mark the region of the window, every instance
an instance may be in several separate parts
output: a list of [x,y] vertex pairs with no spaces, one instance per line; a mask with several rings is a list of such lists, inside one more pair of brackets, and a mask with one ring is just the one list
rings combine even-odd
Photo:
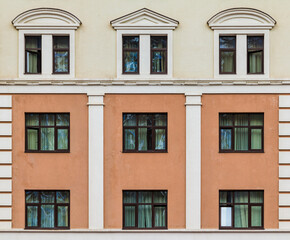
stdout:
[[68,73],[69,73],[69,36],[53,36],[53,73],[63,74]]
[[144,113],[124,113],[123,116],[123,148],[124,152],[166,152],[167,148],[167,113],[158,113],[154,114],[152,113],[148,114]]
[[167,229],[167,193],[166,189],[161,191],[123,191],[123,228],[126,229]]
[[248,36],[247,39],[248,59],[248,73],[251,74],[263,74],[264,58],[264,37],[262,36]]
[[260,190],[258,191],[219,191],[220,227],[220,229],[263,229],[263,224],[264,192]]
[[123,36],[123,74],[138,74],[139,72],[139,36]]
[[219,113],[220,137],[220,152],[263,152],[263,145],[264,113]]
[[31,229],[36,229],[40,228],[49,229],[68,229],[70,226],[70,192],[61,190],[62,191],[49,191],[45,190],[41,191],[29,190],[25,190],[25,200],[26,216],[25,227]]
[[236,64],[236,37],[234,36],[220,36],[220,74],[235,74]]
[[70,117],[69,113],[50,113],[46,114],[40,113],[25,113],[26,138],[26,144],[25,146],[26,152],[69,152],[69,141],[70,121]]
[[25,73],[28,74],[40,74],[41,72],[41,36],[26,36],[25,39]]
[[166,74],[167,72],[167,36],[151,36],[151,74]]

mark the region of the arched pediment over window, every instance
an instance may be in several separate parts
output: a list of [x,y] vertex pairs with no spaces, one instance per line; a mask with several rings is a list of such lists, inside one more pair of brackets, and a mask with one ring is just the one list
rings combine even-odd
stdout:
[[256,9],[250,8],[231,8],[218,13],[208,20],[208,24],[211,29],[272,29],[276,23],[276,22],[271,16],[266,13]]
[[20,14],[12,20],[12,24],[14,25],[16,29],[76,29],[80,26],[81,22],[77,17],[70,13],[66,11],[60,9],[52,8],[39,8],[35,9],[31,9]]

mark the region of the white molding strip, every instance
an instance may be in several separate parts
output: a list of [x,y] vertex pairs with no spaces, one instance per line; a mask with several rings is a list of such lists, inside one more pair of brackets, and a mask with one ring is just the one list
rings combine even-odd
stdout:
[[10,207],[1,207],[0,210],[0,220],[11,220],[12,218],[12,208]]
[[0,107],[12,107],[12,96],[8,95],[1,95],[0,98]]
[[0,193],[0,205],[3,206],[11,206],[12,204],[12,197],[11,193]]
[[0,136],[8,136],[12,135],[12,124],[10,123],[0,123]]
[[0,137],[0,149],[3,150],[1,149],[6,150],[11,150],[12,148],[12,138],[10,137]]
[[280,166],[282,164],[290,164],[290,152],[279,152],[279,162]]
[[12,162],[12,152],[8,152],[7,150],[7,152],[3,151],[0,151],[0,164],[11,164]]
[[12,176],[12,166],[10,165],[8,166],[4,165],[0,165],[0,178],[11,178]]
[[10,109],[0,109],[0,122],[8,122],[12,121],[12,110]]

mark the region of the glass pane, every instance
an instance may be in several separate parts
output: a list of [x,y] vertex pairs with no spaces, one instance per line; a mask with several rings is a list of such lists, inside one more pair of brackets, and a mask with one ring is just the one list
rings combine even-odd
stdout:
[[70,119],[70,115],[68,114],[56,114],[56,125],[59,126],[69,126]]
[[126,36],[124,37],[123,38],[123,49],[138,49],[139,47],[139,37],[137,36]]
[[235,69],[235,60],[234,58],[235,56],[233,51],[221,51],[220,54],[220,67],[221,73],[234,73]]
[[55,192],[51,191],[42,191],[41,194],[41,203],[54,203],[55,201]]
[[141,191],[143,192],[139,192],[138,195],[138,202],[141,203],[152,203],[152,192],[151,192]]
[[255,74],[256,73],[262,73],[263,71],[263,52],[261,51],[249,50],[248,54],[249,68],[249,73]]
[[154,117],[155,123],[154,121],[155,126],[166,126],[167,124],[167,115],[165,114],[155,114]]
[[154,191],[153,194],[153,202],[156,203],[166,203],[167,201],[167,191]]
[[54,118],[55,120],[55,115],[53,114],[41,114],[40,116],[41,122],[41,126],[54,126],[55,121]]
[[143,115],[139,115],[138,118],[138,126],[152,126],[152,115],[149,115],[145,114]]
[[263,203],[263,192],[261,191],[251,191],[250,194],[250,202],[253,203]]
[[26,197],[25,199],[26,203],[39,203],[39,193],[36,191],[26,191],[25,193]]
[[54,139],[55,141],[54,132],[54,128],[41,128],[41,150],[45,150],[50,151],[55,150],[55,146]]
[[248,121],[249,115],[247,114],[235,114],[235,126],[248,126]]
[[166,50],[167,46],[167,36],[151,36],[151,48],[165,48]]
[[234,146],[234,150],[240,151],[244,151],[248,150],[248,128],[235,128],[235,137]]
[[234,198],[235,196],[234,202],[237,203],[248,203],[248,192],[246,191],[237,191],[235,192],[234,193]]
[[136,192],[126,191],[124,192],[123,193],[123,203],[136,203]]
[[70,195],[69,196],[69,191],[57,191],[56,194],[56,199],[57,203],[69,203]]
[[69,52],[67,51],[54,51],[54,72],[59,73],[65,73],[69,72]]
[[123,117],[123,126],[134,126],[138,125],[136,123],[136,114],[124,114]]
[[152,228],[152,206],[150,205],[139,205],[138,208],[138,228]]
[[58,219],[58,227],[68,227],[68,223],[69,215],[68,206],[59,206],[57,207],[58,213],[57,211]]
[[251,129],[251,149],[254,150],[261,150],[262,148],[262,129]]
[[125,147],[125,150],[134,150],[135,148],[135,129],[124,129],[124,134],[125,134],[124,138],[125,144],[124,143]]
[[232,149],[232,141],[231,143],[232,135],[232,130],[230,129],[221,129],[221,149],[224,150],[228,150]]
[[68,150],[68,131],[69,133],[68,129],[58,129],[57,132],[58,136],[57,134],[58,141],[57,146],[58,144],[57,149],[60,150]]
[[27,150],[38,150],[38,129],[27,129]]
[[254,227],[262,227],[262,207],[260,206],[251,206],[251,226]]
[[166,62],[167,52],[165,51],[153,51],[152,54],[152,72],[157,73],[165,73],[166,71]]
[[54,36],[53,39],[53,45],[54,49],[68,49],[69,47],[69,36]]
[[220,192],[220,203],[232,203],[233,201],[233,196],[232,192],[225,191],[221,191],[223,192]]
[[155,150],[165,150],[166,148],[166,130],[164,129],[155,129]]
[[39,114],[26,114],[26,126],[39,126]]
[[41,227],[44,228],[54,228],[54,205],[41,205]]
[[264,115],[262,114],[250,114],[250,125],[253,126],[263,126]]
[[232,207],[221,207],[221,227],[231,227],[232,225]]
[[127,73],[137,73],[138,71],[138,52],[130,51],[131,52],[127,51],[129,52],[124,52],[124,72]]
[[155,215],[155,223],[155,227],[166,227],[166,207],[156,206],[154,207]]
[[248,205],[235,205],[234,210],[234,227],[237,228],[248,228]]
[[220,48],[222,49],[235,48],[236,42],[236,37],[234,36],[224,36],[220,37]]
[[263,48],[264,46],[264,37],[262,36],[248,36],[248,48]]
[[26,216],[27,218],[27,227],[37,227],[38,225],[38,206],[27,206],[27,214],[26,212],[27,216]]
[[41,36],[26,36],[25,39],[25,47],[26,49],[31,48],[41,48]]
[[152,128],[139,128],[138,131],[138,149],[139,151],[143,151],[152,150]]
[[135,206],[125,206],[124,209],[125,213],[124,218],[125,223],[124,221],[124,227],[135,227]]
[[219,121],[220,125],[221,126],[233,126],[233,115],[231,114],[220,114],[219,117],[220,123]]
[[27,50],[26,53],[26,73],[40,73],[41,63],[41,54],[40,50]]

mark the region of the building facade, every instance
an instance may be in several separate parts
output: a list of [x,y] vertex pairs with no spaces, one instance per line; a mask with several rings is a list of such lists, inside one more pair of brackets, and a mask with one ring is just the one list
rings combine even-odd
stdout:
[[32,0],[2,0],[0,4],[0,117],[0,237],[14,239],[84,239],[175,239],[179,238],[188,239],[289,239],[290,231],[290,73],[288,57],[290,36],[288,27],[290,3],[286,0],[275,1],[271,0],[218,1],[214,0],[196,1],[183,0],[151,1],[147,0],[134,2],[129,0],[115,1],[88,0],[82,1]]

